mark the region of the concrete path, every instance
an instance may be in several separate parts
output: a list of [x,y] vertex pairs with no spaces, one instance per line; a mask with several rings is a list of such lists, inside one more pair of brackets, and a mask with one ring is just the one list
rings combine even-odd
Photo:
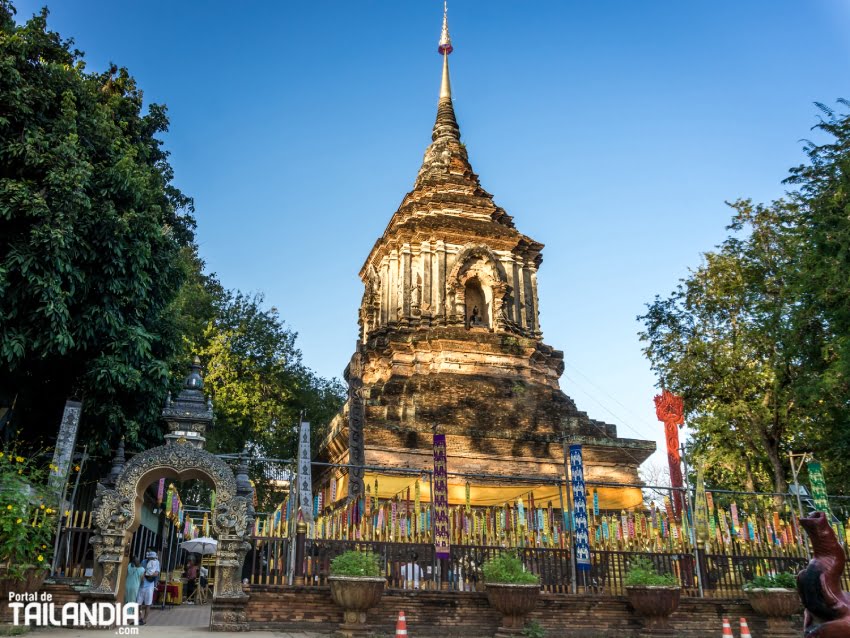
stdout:
[[201,627],[208,628],[210,621],[211,605],[189,605],[185,604],[179,606],[167,607],[163,610],[158,608],[151,608],[146,626],[153,627],[173,627],[177,626],[186,627]]
[[[170,626],[153,626],[147,625],[139,627],[138,638],[224,638],[228,637],[239,638],[327,638],[327,634],[322,634],[310,632],[287,632],[253,631],[248,634],[241,632],[209,632],[206,627]],[[38,628],[26,634],[27,637],[42,638],[94,638],[125,634],[119,634],[114,630],[103,630],[97,631],[81,629],[46,628]]]

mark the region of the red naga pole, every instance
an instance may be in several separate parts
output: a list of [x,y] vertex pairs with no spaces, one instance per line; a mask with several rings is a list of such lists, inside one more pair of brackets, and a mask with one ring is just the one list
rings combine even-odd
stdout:
[[[684,424],[683,405],[683,399],[665,389],[662,394],[654,397],[657,419],[665,424],[665,435],[667,447],[667,453],[671,484],[675,488],[683,488],[683,479],[680,462],[678,429]],[[681,489],[675,489],[672,500],[675,518],[679,521],[684,505],[683,493]]]

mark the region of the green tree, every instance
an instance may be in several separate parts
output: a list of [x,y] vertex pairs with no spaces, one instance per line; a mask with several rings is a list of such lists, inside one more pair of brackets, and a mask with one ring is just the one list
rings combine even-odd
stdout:
[[656,298],[641,319],[645,327],[639,338],[647,343],[644,351],[664,386],[684,396],[687,422],[694,430],[693,451],[708,462],[707,478],[715,484],[740,488],[786,491],[785,451],[800,429],[800,418],[795,402],[795,389],[800,375],[799,344],[791,319],[796,302],[792,274],[799,257],[800,243],[796,225],[799,213],[796,204],[779,200],[768,207],[741,200],[730,205],[736,210],[729,228],[733,233],[713,252],[705,253],[703,265],[691,272],[667,299]]
[[289,459],[295,452],[294,428],[302,411],[313,425],[314,443],[318,442],[328,424],[341,406],[345,392],[339,380],[321,378],[303,364],[302,355],[296,345],[297,334],[287,328],[276,308],[264,308],[264,297],[225,290],[214,273],[205,272],[205,265],[194,248],[183,251],[183,262],[187,270],[186,280],[174,305],[178,312],[178,321],[183,339],[183,348],[179,366],[172,371],[177,384],[184,377],[186,363],[196,354],[200,356],[205,370],[205,389],[214,399],[215,427],[210,436],[210,448],[222,452],[238,452],[248,443],[258,454]]
[[[214,274],[203,273],[203,262],[192,252],[185,255],[189,273],[175,305],[181,309],[184,350],[182,367],[174,371],[173,379],[182,379],[189,356],[200,354],[205,371],[205,390],[213,399],[215,425],[208,435],[208,449],[220,453],[236,453],[248,447],[253,456],[290,459],[296,455],[296,431],[299,415],[303,412],[312,423],[313,451],[343,402],[344,389],[337,379],[325,380],[303,365],[301,352],[296,347],[296,334],[287,328],[275,308],[264,308],[262,295],[249,296],[238,292],[225,291]],[[274,509],[282,497],[279,487],[265,465],[253,461],[249,466],[249,473],[254,481],[260,509]],[[195,483],[180,487],[193,502],[207,502],[210,488]]]
[[82,54],[48,28],[46,9],[19,27],[13,20],[14,8],[8,0],[0,0],[0,300],[0,396],[16,406],[10,427],[26,430],[29,438],[54,435],[65,398],[73,396],[84,399],[83,435],[105,448],[121,433],[140,446],[160,440],[159,412],[169,381],[169,364],[179,351],[181,336],[172,303],[185,275],[179,252],[193,241],[193,202],[172,185],[173,174],[159,136],[168,129],[165,107],[153,103],[144,110],[142,92],[126,69],[114,67],[103,73],[86,72]]
[[[850,359],[850,116],[818,104],[822,117],[814,129],[826,142],[805,144],[809,162],[792,169],[785,183],[798,187],[784,200],[768,206],[736,201],[730,237],[666,299],[656,298],[643,317],[645,351],[662,383],[684,394],[690,424],[695,427],[694,449],[709,460],[709,478],[724,486],[784,490],[786,450],[811,452],[823,461],[830,491],[844,493],[850,477]],[[838,100],[845,108],[850,102]]]
[[[825,143],[808,142],[805,147],[810,162],[794,168],[786,182],[799,187],[794,197],[800,209],[799,229],[806,247],[797,266],[798,299],[794,326],[803,339],[800,359],[808,372],[798,391],[798,402],[807,415],[805,437],[798,447],[802,451],[813,451],[822,460],[830,491],[844,491],[850,483],[850,377],[850,116],[817,103],[823,117],[814,128],[816,134],[825,138]],[[842,107],[850,107],[848,100],[837,100]]]
[[343,390],[338,381],[328,381],[319,377],[303,365],[301,352],[295,347],[296,334],[285,327],[276,308],[263,309],[263,295],[248,296],[238,292],[226,294],[219,314],[205,330],[206,345],[199,351],[206,368],[205,385],[215,401],[216,425],[211,441],[213,447],[225,452],[239,451],[247,443],[260,455],[278,458],[291,458],[295,453],[295,426],[303,410],[314,423],[315,437],[319,436],[342,403]]

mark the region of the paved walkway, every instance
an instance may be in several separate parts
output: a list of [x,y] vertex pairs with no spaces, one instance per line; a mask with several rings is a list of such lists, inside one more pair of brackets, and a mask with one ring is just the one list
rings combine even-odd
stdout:
[[158,608],[151,608],[146,626],[153,627],[173,627],[177,626],[191,628],[208,628],[210,621],[211,605],[190,605],[184,604],[179,606],[167,607],[163,610]]
[[[138,636],[138,638],[223,638],[227,636],[246,638],[245,632],[209,632],[211,605],[184,605],[162,608],[155,607],[151,608],[146,625],[138,627],[138,634],[120,633],[116,630],[87,630],[80,628],[66,628],[52,627],[36,628],[25,635],[35,638],[94,638],[112,636]],[[262,631],[252,631],[249,638],[327,638],[327,634],[310,632]]]
[[[168,626],[155,626],[147,625],[139,627],[139,638],[224,638],[230,636],[234,638],[328,638],[326,634],[321,634],[310,632],[285,632],[253,631],[248,634],[241,632],[209,632],[206,627]],[[32,631],[26,635],[27,637],[52,638],[95,638],[116,635],[115,630],[107,630],[95,631],[82,629],[40,628]]]

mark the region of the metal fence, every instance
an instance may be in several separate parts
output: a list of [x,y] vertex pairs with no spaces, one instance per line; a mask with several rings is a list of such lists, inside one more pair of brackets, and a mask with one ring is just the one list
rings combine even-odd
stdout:
[[[411,589],[459,591],[480,591],[483,583],[482,568],[485,562],[502,552],[515,552],[528,571],[539,576],[542,590],[553,593],[570,593],[572,589],[570,554],[569,549],[535,548],[509,548],[475,545],[456,545],[451,547],[449,560],[442,562],[436,559],[433,544],[371,541],[313,540],[304,538],[303,562],[292,566],[293,583],[309,587],[327,586],[332,559],[348,550],[369,551],[377,554],[390,589]],[[782,556],[733,553],[729,554],[649,552],[595,550],[591,552],[590,570],[576,572],[576,592],[612,595],[625,595],[625,579],[630,565],[637,559],[645,559],[651,562],[659,573],[671,573],[679,582],[685,596],[698,597],[702,578],[702,596],[714,598],[742,598],[744,585],[758,575],[783,572],[798,572],[809,561],[805,554]],[[254,548],[249,554],[243,574],[251,585],[287,587],[294,552],[288,538],[256,536],[252,539]],[[850,575],[844,574],[843,587],[850,590]]]
[[[670,509],[674,491],[668,487],[588,481],[590,565],[587,571],[574,564],[570,548],[572,523],[563,479],[449,473],[456,485],[471,482],[480,486],[504,484],[518,486],[509,500],[482,505],[462,500],[450,502],[451,558],[437,561],[433,546],[431,504],[425,497],[426,473],[394,468],[364,468],[375,473],[395,474],[403,487],[391,494],[376,484],[361,499],[350,501],[335,493],[333,498],[316,500],[315,521],[299,541],[294,535],[294,519],[273,503],[282,503],[289,491],[290,461],[252,458],[251,469],[259,489],[267,482],[257,506],[269,508],[257,515],[243,576],[253,585],[284,587],[295,581],[306,586],[326,586],[332,559],[348,549],[367,549],[378,554],[390,588],[418,588],[474,592],[482,587],[482,564],[500,552],[515,551],[529,572],[539,575],[542,589],[555,593],[581,592],[623,595],[626,574],[635,559],[647,558],[659,572],[672,574],[680,583],[686,596],[740,597],[745,583],[757,576],[801,569],[808,561],[808,548],[799,525],[796,495],[750,493],[709,490],[709,537],[697,543],[692,506],[678,515]],[[57,553],[57,574],[82,579],[91,573],[91,509],[80,502],[63,526]],[[142,526],[133,537],[129,555],[142,555],[148,547],[162,548],[163,571],[177,570],[185,561],[185,554],[177,548],[182,538],[178,528],[164,528],[165,540]],[[351,468],[314,462],[314,477],[325,477],[329,468],[342,476]],[[833,511],[846,519],[849,500],[832,496]],[[632,496],[623,506],[606,505],[620,488]],[[838,518],[834,526],[842,544],[846,543],[847,529]],[[320,485],[316,492],[330,496],[330,487]],[[418,498],[417,480],[422,482],[423,498]],[[845,575],[844,588],[850,591],[850,577]],[[236,456],[225,456],[235,466]],[[692,490],[686,502],[693,504]]]
[[[90,541],[95,531],[92,525],[93,511],[76,511],[70,514],[68,523],[63,525],[57,549],[55,576],[78,580],[82,580],[91,576],[93,569],[93,551]],[[140,526],[133,535],[130,542],[129,556],[143,558],[146,551],[153,547],[159,552],[162,544],[160,536],[148,528]],[[170,571],[185,564],[186,552],[175,547],[172,554],[161,556],[164,571]]]
[[[303,563],[294,567],[293,574],[299,584],[318,587],[327,585],[332,560],[347,550],[371,551],[379,557],[381,567],[391,589],[442,589],[452,591],[477,591],[483,587],[482,568],[485,562],[502,552],[511,551],[501,547],[456,545],[451,547],[449,560],[438,561],[432,544],[358,541],[314,540],[304,539]],[[286,586],[289,568],[292,558],[289,538],[253,537],[254,551],[249,554],[246,577],[251,585]],[[537,548],[526,548],[516,551],[526,568],[540,577],[542,590],[552,592],[567,593],[570,585],[570,555],[568,550]]]

